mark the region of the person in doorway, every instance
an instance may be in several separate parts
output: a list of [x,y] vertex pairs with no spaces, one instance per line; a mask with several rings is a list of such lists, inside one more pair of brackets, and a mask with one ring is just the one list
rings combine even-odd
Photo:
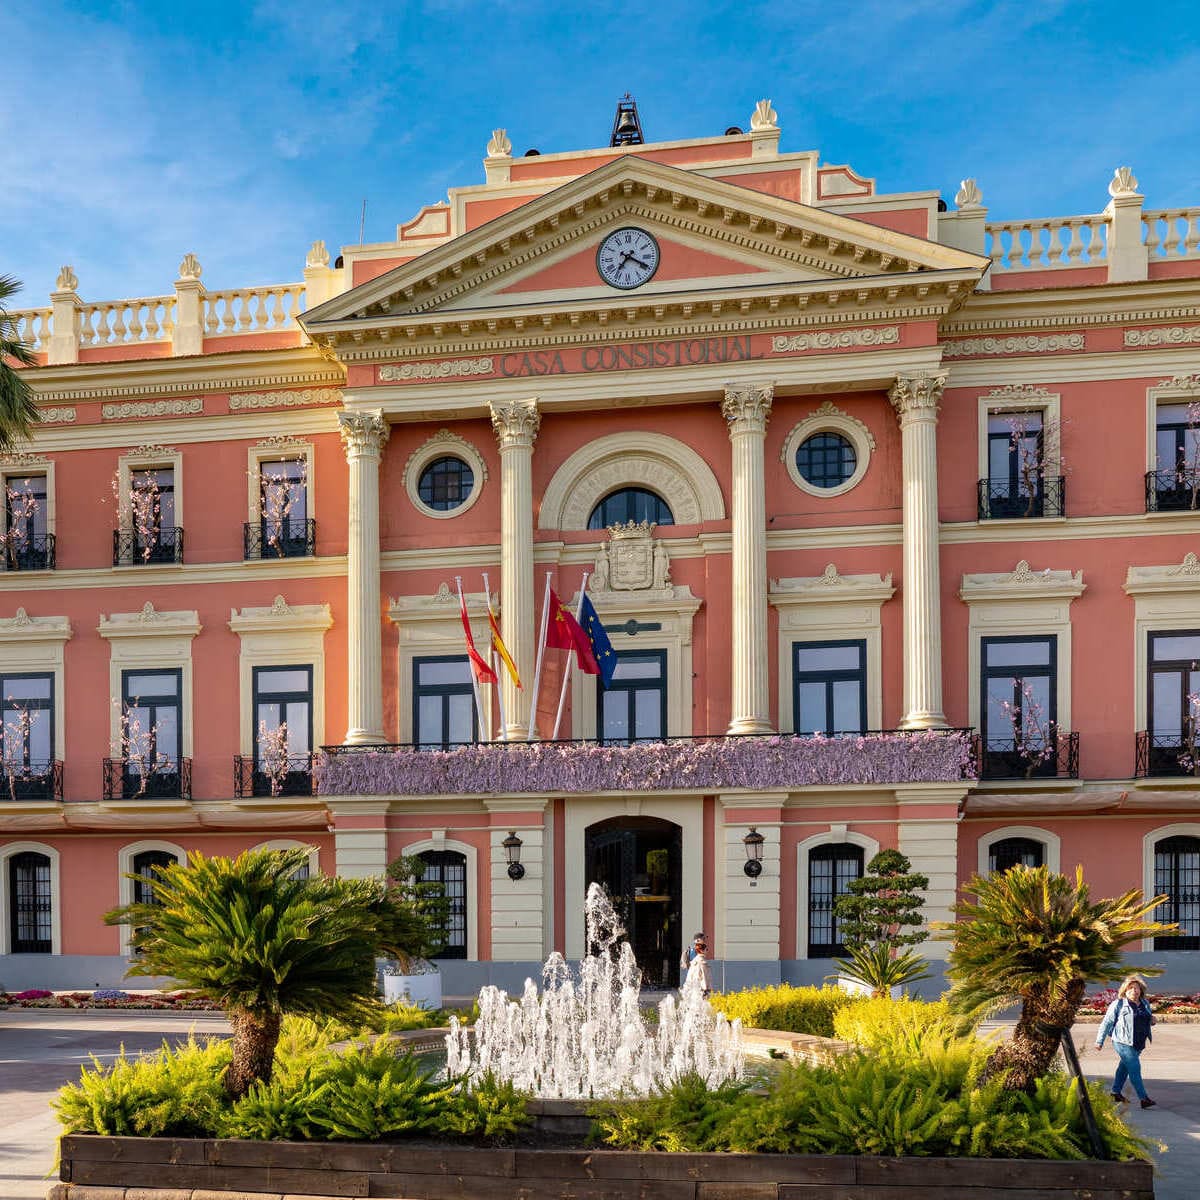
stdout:
[[709,997],[711,990],[708,949],[706,936],[703,932],[699,932],[694,935],[692,944],[686,948],[681,956],[680,965],[682,976],[681,982],[685,982],[688,974],[694,962],[699,962],[698,970],[702,987],[702,993],[705,998]]
[[1141,1052],[1152,1038],[1151,1026],[1156,1022],[1147,1000],[1145,983],[1139,976],[1131,975],[1122,982],[1116,999],[1109,1005],[1097,1035],[1096,1048],[1101,1049],[1106,1038],[1110,1035],[1119,1060],[1111,1090],[1113,1100],[1120,1102],[1126,1101],[1123,1090],[1127,1077],[1131,1082],[1143,1108],[1154,1107],[1156,1102],[1147,1096],[1142,1077],[1140,1059]]

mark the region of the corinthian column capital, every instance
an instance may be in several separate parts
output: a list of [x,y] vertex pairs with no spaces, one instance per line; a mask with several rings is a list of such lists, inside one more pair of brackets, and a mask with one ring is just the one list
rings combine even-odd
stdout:
[[743,385],[731,383],[725,385],[721,409],[722,414],[730,426],[731,435],[742,432],[765,432],[773,400],[773,385]]
[[501,450],[511,447],[532,447],[538,433],[541,418],[536,398],[520,400],[491,402],[489,406],[492,424]]
[[347,460],[365,457],[379,457],[390,432],[390,427],[383,418],[381,410],[369,411],[343,412],[338,414],[339,429]]
[[936,420],[944,387],[948,377],[946,372],[937,372],[898,377],[889,391],[889,398],[895,409],[902,426],[909,420]]

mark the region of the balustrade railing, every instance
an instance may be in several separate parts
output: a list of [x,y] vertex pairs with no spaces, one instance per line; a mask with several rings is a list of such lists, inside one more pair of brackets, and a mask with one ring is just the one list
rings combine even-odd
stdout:
[[52,308],[30,310],[20,310],[10,312],[16,339],[35,351],[45,350],[48,345],[52,330]]
[[1013,738],[984,738],[980,735],[974,735],[973,744],[978,778],[988,780],[1035,780],[1049,778],[1077,779],[1079,775],[1079,732],[1056,732],[1052,727],[1045,739],[1029,738],[1019,742]]
[[113,531],[113,566],[134,566],[169,563],[182,563],[184,551],[184,530],[179,527],[145,531],[134,529],[119,529]]
[[1065,515],[1065,477],[1040,477],[1031,491],[1019,482],[1015,488],[1010,477],[982,479],[978,481],[978,519],[1014,519],[1044,517],[1061,517]]
[[1107,257],[1108,219],[1103,213],[1079,216],[989,223],[985,226],[986,250],[991,257],[994,271],[1034,271],[1061,268],[1102,265]]
[[79,343],[80,347],[129,345],[138,343],[171,340],[177,298],[173,295],[119,301],[86,303],[79,310]]
[[5,763],[0,766],[0,801],[61,801],[63,797],[63,763],[59,761],[33,761],[21,764]]
[[1135,778],[1141,778],[1160,776],[1200,776],[1200,741],[1192,730],[1178,731],[1158,735],[1149,731],[1138,731],[1135,741]]
[[0,546],[0,570],[14,571],[51,570],[55,568],[55,545],[56,539],[54,534],[47,534],[39,537],[19,537],[4,541]]
[[1150,471],[1145,474],[1145,503],[1147,512],[1164,511],[1184,511],[1200,509],[1200,470],[1180,467],[1174,470]]
[[244,559],[249,560],[298,557],[312,557],[315,553],[315,519],[301,520],[286,519],[282,521],[271,521],[263,520],[244,524]]
[[204,297],[202,322],[204,331],[207,336],[278,331],[296,328],[296,317],[303,309],[305,283],[290,284],[207,292]]
[[290,756],[273,763],[258,761],[252,756],[234,756],[234,794],[240,798],[315,795],[314,754]]
[[189,757],[176,760],[165,759],[105,758],[103,762],[103,799],[107,801],[118,799],[191,799],[192,777],[192,761]]
[[1144,211],[1142,215],[1143,237],[1145,248],[1150,261],[1182,260],[1200,258],[1200,207],[1182,208]]

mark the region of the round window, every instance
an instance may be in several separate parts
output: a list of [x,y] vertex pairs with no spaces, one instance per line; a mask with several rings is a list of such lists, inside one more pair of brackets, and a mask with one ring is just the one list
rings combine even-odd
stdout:
[[424,468],[419,478],[418,489],[419,498],[428,508],[438,511],[450,511],[463,505],[470,496],[474,485],[474,473],[467,463],[456,457],[446,456],[435,459]]
[[855,448],[849,440],[838,433],[822,432],[809,437],[801,444],[796,453],[796,467],[802,478],[814,487],[828,489],[840,487],[853,477],[858,463]]

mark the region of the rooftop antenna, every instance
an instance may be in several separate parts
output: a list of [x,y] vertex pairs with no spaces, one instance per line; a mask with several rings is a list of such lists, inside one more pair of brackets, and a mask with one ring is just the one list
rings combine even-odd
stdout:
[[363,244],[365,225],[365,218],[367,203],[366,197],[362,201],[360,220],[360,230],[358,242],[359,246]]
[[641,127],[636,103],[627,91],[622,99],[618,100],[610,142],[610,146],[636,145],[645,143]]

